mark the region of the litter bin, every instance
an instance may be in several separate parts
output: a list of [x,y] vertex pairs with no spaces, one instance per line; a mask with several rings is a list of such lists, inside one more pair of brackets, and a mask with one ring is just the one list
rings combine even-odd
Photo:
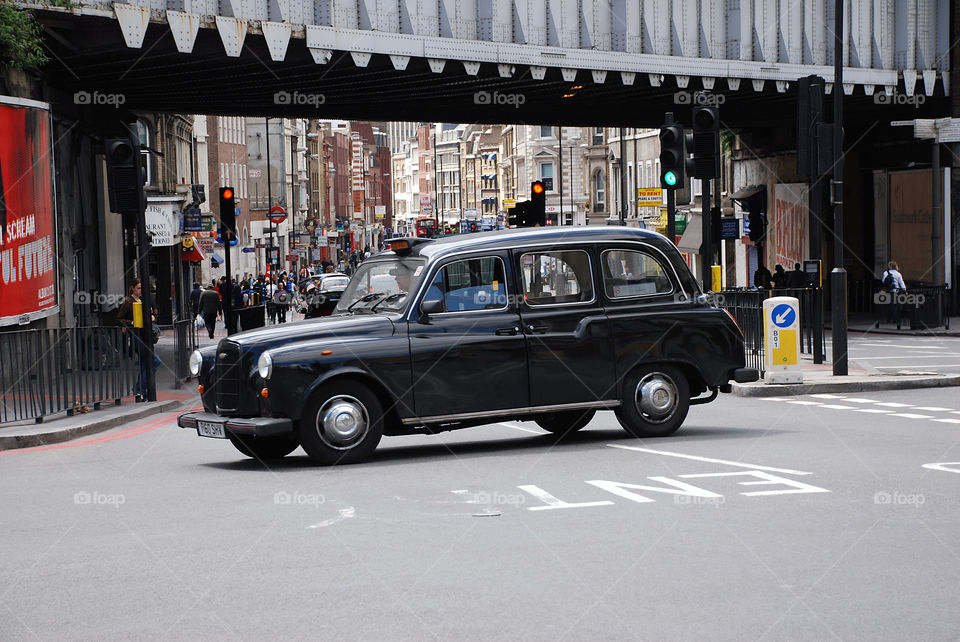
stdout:
[[949,322],[944,314],[944,298],[946,294],[946,286],[923,283],[915,283],[908,286],[908,294],[922,298],[922,302],[908,303],[911,330],[940,327]]
[[236,311],[238,316],[241,330],[248,330],[265,326],[265,305],[260,305],[242,308]]

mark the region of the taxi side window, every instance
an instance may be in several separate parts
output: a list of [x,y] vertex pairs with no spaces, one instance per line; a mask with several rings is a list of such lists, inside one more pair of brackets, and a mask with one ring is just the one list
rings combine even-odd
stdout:
[[530,306],[549,305],[585,302],[593,301],[594,296],[589,257],[584,250],[563,250],[525,253],[521,255],[521,269],[525,302]]
[[659,261],[649,254],[637,250],[618,249],[603,251],[601,260],[603,268],[604,286],[607,297],[615,299],[670,293],[674,288],[667,272]]
[[441,299],[444,303],[444,311],[448,312],[505,309],[507,304],[507,296],[503,261],[497,257],[485,257],[457,261],[446,265],[439,270],[427,291],[424,300]]

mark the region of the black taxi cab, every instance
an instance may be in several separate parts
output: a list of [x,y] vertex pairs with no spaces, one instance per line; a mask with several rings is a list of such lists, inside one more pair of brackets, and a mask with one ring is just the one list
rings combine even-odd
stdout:
[[730,381],[756,381],[759,372],[744,366],[743,335],[732,316],[709,303],[675,246],[655,232],[623,227],[550,227],[509,230],[435,239],[394,239],[390,250],[362,262],[330,316],[243,332],[192,354],[189,368],[198,379],[204,411],[182,414],[177,423],[203,436],[230,440],[243,454],[260,459],[282,457],[300,446],[313,460],[328,465],[365,461],[384,436],[439,432],[507,420],[529,420],[560,436],[584,428],[598,410],[612,410],[625,430],[638,437],[669,436],[681,426],[691,404],[705,403],[730,390]]

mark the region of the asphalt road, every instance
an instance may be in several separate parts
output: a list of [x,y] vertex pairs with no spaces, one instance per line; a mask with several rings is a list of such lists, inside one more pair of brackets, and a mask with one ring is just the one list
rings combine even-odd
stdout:
[[[960,373],[960,337],[905,336],[854,333],[850,335],[848,346],[850,359],[860,367],[886,374],[906,372]],[[830,343],[828,336],[827,345],[829,353]]]
[[530,423],[507,422],[434,437],[387,438],[368,464],[334,468],[314,468],[300,450],[270,469],[240,456],[228,442],[196,437],[166,416],[82,441],[37,450],[0,452],[4,528],[0,534],[0,639],[276,639],[709,639],[713,640],[956,639],[960,633],[960,394],[946,389],[772,399],[732,398],[693,408],[683,429],[672,438],[640,441],[626,437],[611,413],[601,413],[579,436],[560,444]]

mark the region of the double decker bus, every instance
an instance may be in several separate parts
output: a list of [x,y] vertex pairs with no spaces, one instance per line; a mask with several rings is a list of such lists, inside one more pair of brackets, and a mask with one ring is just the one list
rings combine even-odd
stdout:
[[431,238],[437,235],[438,233],[437,219],[430,217],[420,217],[415,221],[416,236],[419,237]]

